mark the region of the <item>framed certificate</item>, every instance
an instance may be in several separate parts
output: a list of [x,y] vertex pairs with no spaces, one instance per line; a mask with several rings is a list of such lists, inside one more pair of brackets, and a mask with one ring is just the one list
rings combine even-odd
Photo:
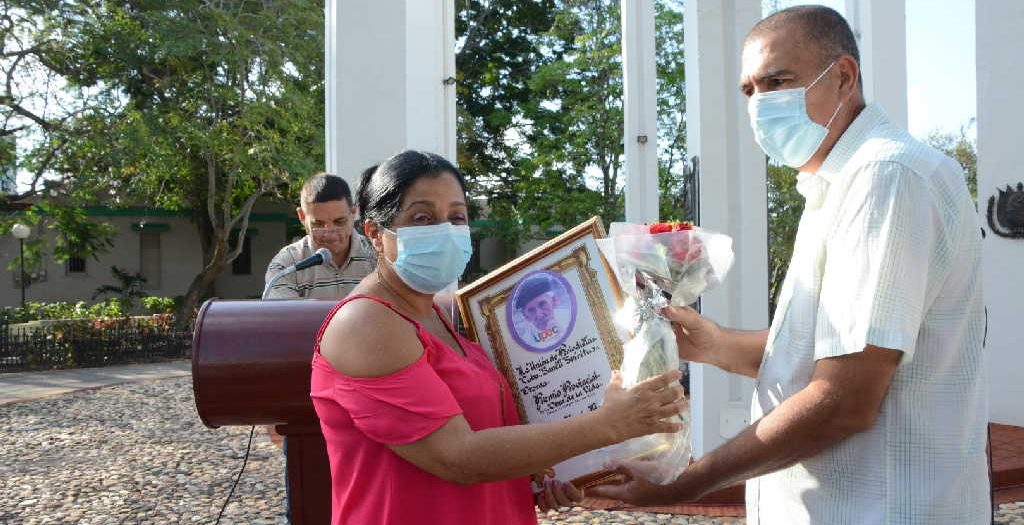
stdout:
[[[559,420],[598,409],[612,370],[619,368],[622,360],[622,345],[627,335],[616,328],[612,320],[613,311],[621,302],[621,291],[599,252],[595,240],[605,236],[599,217],[595,217],[505,265],[457,292],[456,299],[468,332],[485,350],[512,387],[521,420],[525,423]],[[598,450],[573,458],[555,466],[558,479],[570,480],[578,486],[590,486],[610,476],[602,467],[606,457]]]

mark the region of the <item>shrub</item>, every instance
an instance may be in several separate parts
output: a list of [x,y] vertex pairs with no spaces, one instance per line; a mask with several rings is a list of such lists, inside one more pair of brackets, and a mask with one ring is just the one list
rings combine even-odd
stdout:
[[114,298],[90,305],[83,301],[72,303],[63,301],[53,302],[26,302],[24,307],[5,307],[0,310],[0,320],[10,324],[21,323],[39,320],[59,320],[90,319],[100,317],[127,317],[128,311],[123,301],[119,298]]
[[180,301],[180,298],[148,296],[141,299],[144,308],[149,312],[153,314],[173,314]]

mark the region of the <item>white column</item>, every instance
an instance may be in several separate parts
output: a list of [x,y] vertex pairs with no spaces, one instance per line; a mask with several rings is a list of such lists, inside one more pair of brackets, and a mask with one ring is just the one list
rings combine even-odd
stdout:
[[[747,32],[761,17],[761,0],[686,0],[685,17],[687,137],[690,154],[699,157],[699,221],[701,226],[730,235],[734,240],[735,264],[723,285],[705,295],[702,301],[702,313],[724,326],[740,329],[765,329],[768,324],[767,271],[767,185],[765,156],[754,140],[749,124],[745,100],[738,88],[742,42]],[[700,456],[717,447],[748,424],[753,383],[750,379],[727,373],[711,366],[691,365],[694,455]]]
[[866,99],[880,104],[893,121],[904,128],[908,126],[907,94],[906,9],[904,0],[846,0],[846,17],[857,37],[861,58],[861,67]]
[[655,15],[654,0],[621,0],[622,52],[624,83],[624,139],[626,183],[625,188],[625,212],[627,222],[657,222],[659,215],[659,197],[657,151],[657,110],[655,40]]
[[[1020,153],[1020,123],[1024,121],[1024,103],[1021,99],[1019,86],[1024,82],[1024,56],[1020,51],[1020,29],[1024,23],[1024,1],[976,1],[977,132],[979,216],[985,222],[990,199],[1010,185],[1016,190],[1017,183],[1024,182],[1024,158]],[[1024,426],[1024,381],[1020,380],[1024,367],[1024,352],[1021,345],[1021,315],[1024,299],[1024,239],[1001,238],[985,223],[986,237],[983,243],[983,274],[985,301],[988,311],[987,356],[990,376],[991,421],[999,423]]]
[[328,0],[326,7],[326,165],[328,171],[339,175],[354,185],[362,170],[405,148],[433,151],[455,161],[455,125],[454,82],[445,80],[454,76],[454,0],[427,2],[419,0],[396,0],[352,1]]

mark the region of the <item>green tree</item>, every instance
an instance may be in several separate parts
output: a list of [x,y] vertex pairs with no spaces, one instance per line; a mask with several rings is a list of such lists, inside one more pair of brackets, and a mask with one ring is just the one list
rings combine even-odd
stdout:
[[126,312],[131,311],[138,300],[145,298],[149,295],[143,288],[147,280],[139,273],[134,273],[117,266],[111,266],[111,273],[117,284],[112,284],[102,285],[95,290],[92,297],[93,300],[107,295],[112,296],[121,304]]
[[323,8],[313,0],[281,0],[274,2],[179,0],[21,0],[18,6],[34,24],[25,29],[46,45],[39,48],[38,59],[72,91],[89,93],[89,102],[51,126],[35,123],[46,135],[30,156],[32,162],[48,161],[47,170],[58,175],[61,196],[75,205],[99,200],[114,205],[144,204],[190,211],[201,241],[203,266],[190,285],[181,306],[179,319],[188,320],[217,277],[241,251],[252,207],[258,198],[283,192],[288,183],[321,167],[323,155]]
[[[101,100],[96,93],[68,84],[53,68],[52,58],[62,36],[62,26],[56,22],[62,14],[52,9],[55,5],[23,1],[0,2],[0,145],[0,163],[5,171],[11,168],[29,176],[14,193],[0,193],[0,227],[6,232],[15,221],[32,226],[36,233],[25,241],[26,269],[30,272],[41,268],[48,255],[62,263],[71,255],[94,256],[107,250],[111,245],[113,230],[110,226],[90,223],[65,191],[66,183],[73,175],[55,170],[58,157],[67,142],[65,123]],[[57,235],[43,235],[52,229]],[[28,204],[41,199],[34,208]]]
[[458,83],[457,92],[458,164],[466,175],[471,195],[486,203],[491,226],[484,229],[484,235],[499,236],[514,246],[522,240],[521,220],[517,213],[523,197],[512,189],[533,172],[522,131],[525,121],[524,112],[535,102],[528,81],[542,65],[558,58],[554,51],[542,48],[539,36],[548,31],[554,22],[556,0],[469,0],[457,3],[456,28],[459,45],[456,56]]
[[[459,116],[460,164],[467,174],[473,194],[486,200],[492,226],[487,233],[499,235],[513,245],[528,237],[575,224],[595,214],[608,222],[621,219],[623,212],[623,158],[621,37],[619,3],[611,0],[561,0],[555,1],[473,3],[460,16],[459,34],[468,43],[459,56]],[[684,70],[682,38],[682,9],[678,0],[657,1],[659,105],[659,177],[663,189],[662,212],[668,218],[688,218],[685,175]],[[485,44],[469,45],[480,33],[497,35]]]
[[965,181],[972,196],[977,200],[977,153],[975,141],[968,136],[968,130],[974,123],[973,117],[969,122],[959,128],[958,132],[952,133],[935,130],[930,133],[926,140],[929,144],[949,157],[957,161],[964,169]]
[[[543,231],[553,226],[572,226],[588,215],[599,214],[606,223],[620,219],[623,207],[622,179],[623,151],[623,91],[621,53],[621,34],[619,2],[608,0],[565,0],[557,14],[555,23],[544,39],[544,47],[559,50],[562,58],[541,67],[530,82],[537,101],[528,114],[531,123],[527,134],[538,172],[526,182],[533,182],[529,208],[522,210],[527,223],[540,225]],[[562,183],[553,187],[549,181],[561,178]]]
[[804,199],[796,189],[797,170],[769,161],[767,169],[768,195],[768,277],[769,312],[773,317],[781,290],[791,259],[797,230],[804,206]]

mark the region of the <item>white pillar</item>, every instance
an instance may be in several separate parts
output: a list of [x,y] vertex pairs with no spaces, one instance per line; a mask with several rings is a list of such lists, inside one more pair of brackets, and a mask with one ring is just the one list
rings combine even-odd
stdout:
[[904,0],[846,0],[846,17],[857,38],[861,57],[861,67],[866,99],[880,104],[893,121],[905,129],[908,124],[907,95],[906,9]]
[[405,148],[425,150],[441,154],[455,163],[454,9],[454,0],[425,1],[419,0],[370,0],[356,1],[328,0],[326,7],[326,165],[329,172],[338,174],[354,185],[363,169]]
[[[990,199],[1010,185],[1015,189],[1018,183],[1024,182],[1024,158],[1020,153],[1020,123],[1024,121],[1024,103],[1021,99],[1019,86],[1024,82],[1024,56],[1020,51],[1020,29],[1024,23],[1024,1],[976,1],[977,132],[979,216],[985,222]],[[1024,240],[998,236],[989,224],[985,224],[986,237],[983,243],[983,274],[985,301],[988,313],[988,326],[986,355],[989,367],[991,420],[1000,423],[1024,426],[1024,383],[1020,377],[1024,367],[1024,352],[1021,345],[1021,315],[1024,305]]]
[[[703,227],[730,235],[734,239],[735,263],[725,282],[702,299],[702,313],[724,326],[739,329],[763,329],[768,327],[767,262],[767,195],[766,158],[754,140],[746,110],[746,101],[738,89],[742,41],[749,30],[761,17],[761,0],[686,0],[685,18],[687,137],[690,154],[699,157],[699,223]],[[694,454],[700,456],[717,447],[748,424],[753,381],[709,366],[693,365],[691,371]]]
[[621,0],[622,54],[624,81],[624,139],[626,183],[625,188],[625,212],[627,222],[657,222],[659,215],[659,196],[657,150],[657,110],[655,40],[655,15],[654,0]]

